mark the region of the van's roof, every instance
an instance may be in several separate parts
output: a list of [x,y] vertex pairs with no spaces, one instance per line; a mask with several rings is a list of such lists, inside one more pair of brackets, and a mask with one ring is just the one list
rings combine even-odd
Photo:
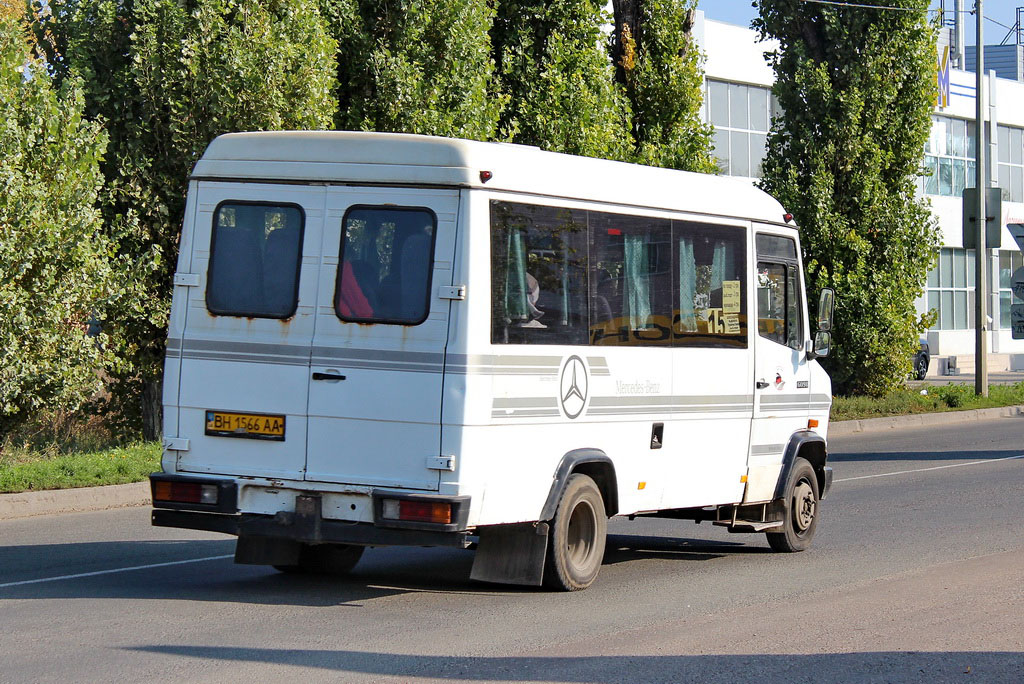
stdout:
[[[664,169],[543,151],[535,147],[406,134],[333,131],[287,131],[225,134],[213,140],[195,167],[193,179],[422,185],[474,187],[727,216],[781,223],[784,210],[776,200],[753,186],[749,180]],[[480,179],[483,170],[494,174],[486,183]]]

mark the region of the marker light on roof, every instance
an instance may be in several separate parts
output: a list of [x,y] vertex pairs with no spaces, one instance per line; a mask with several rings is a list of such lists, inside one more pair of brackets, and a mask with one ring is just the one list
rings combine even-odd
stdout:
[[783,217],[784,221],[787,223],[791,222],[793,219],[793,215],[790,213],[785,213]]
[[479,176],[482,183],[486,183],[488,181],[493,177],[493,173],[490,171],[483,170],[485,171],[480,171]]

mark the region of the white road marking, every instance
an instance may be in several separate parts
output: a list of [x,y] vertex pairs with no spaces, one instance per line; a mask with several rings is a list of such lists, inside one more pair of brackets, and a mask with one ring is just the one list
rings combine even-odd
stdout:
[[838,479],[834,480],[834,483],[883,477],[912,473],[977,465],[1009,460],[1024,459],[1024,454],[1020,454],[1013,456],[991,459],[980,460],[940,466],[884,473],[846,478]]
[[116,573],[164,567],[232,558],[233,554],[217,556],[144,565],[110,569],[106,570],[44,578],[6,583],[0,584],[0,588],[5,588],[40,583],[51,582],[97,576]]

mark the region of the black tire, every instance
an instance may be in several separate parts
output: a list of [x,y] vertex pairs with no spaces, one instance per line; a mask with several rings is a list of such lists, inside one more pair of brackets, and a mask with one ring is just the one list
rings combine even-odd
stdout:
[[915,378],[918,380],[923,380],[926,378],[929,366],[929,357],[923,353],[919,353],[915,358]]
[[365,547],[356,545],[336,544],[307,545],[301,548],[298,565],[274,565],[275,569],[285,573],[346,575],[353,569],[360,559]]
[[588,588],[597,577],[602,563],[605,549],[607,525],[606,509],[599,489],[593,479],[586,475],[577,473],[569,476],[553,520],[544,573],[544,583],[548,588],[565,591],[576,591]]
[[781,532],[766,532],[767,540],[772,549],[778,552],[798,552],[809,548],[816,529],[820,504],[817,478],[809,461],[797,456],[786,482],[784,493],[784,524]]

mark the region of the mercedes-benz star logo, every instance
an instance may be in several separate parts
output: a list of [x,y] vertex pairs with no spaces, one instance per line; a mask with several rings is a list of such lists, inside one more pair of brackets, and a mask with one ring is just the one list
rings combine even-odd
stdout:
[[574,355],[569,357],[562,369],[560,385],[560,402],[565,415],[573,420],[581,414],[585,406],[588,393],[588,378],[586,366],[580,357]]

